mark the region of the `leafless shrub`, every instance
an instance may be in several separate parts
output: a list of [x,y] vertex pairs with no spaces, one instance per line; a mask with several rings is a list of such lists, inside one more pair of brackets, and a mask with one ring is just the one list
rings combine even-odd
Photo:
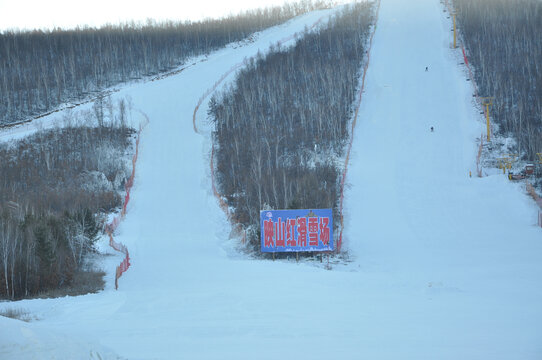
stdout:
[[76,296],[96,293],[104,289],[105,285],[104,278],[106,274],[103,270],[87,270],[85,271],[79,271],[75,272],[71,285],[65,287],[54,289],[49,289],[41,292],[34,297],[39,298],[54,298],[66,296]]
[[22,309],[14,308],[6,308],[8,309],[0,310],[0,316],[3,316],[8,318],[15,319],[27,322],[29,322],[34,319],[33,318],[29,313],[28,311]]

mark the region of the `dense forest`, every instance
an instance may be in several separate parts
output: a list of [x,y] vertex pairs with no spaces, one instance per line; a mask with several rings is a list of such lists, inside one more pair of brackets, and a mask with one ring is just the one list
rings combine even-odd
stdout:
[[328,6],[328,1],[304,1],[283,6],[251,11],[221,19],[196,22],[154,22],[150,20],[146,24],[134,23],[104,26],[99,28],[84,27],[68,30],[3,31],[0,35],[0,125],[15,122],[50,111],[62,103],[78,101],[96,92],[121,82],[137,79],[173,69],[192,57],[207,53],[228,43],[245,39],[252,33],[283,22],[307,11]]
[[542,152],[542,11],[542,2],[538,0],[452,0],[458,14],[459,27],[469,56],[469,60],[474,67],[474,75],[481,96],[492,96],[496,98],[490,112],[503,135],[513,137],[517,144],[517,151],[524,160],[533,161],[537,158],[536,153]]
[[316,208],[333,208],[336,217],[338,208],[340,166],[337,161],[343,154],[348,135],[348,125],[352,119],[356,90],[358,86],[369,28],[373,18],[372,3],[356,3],[346,8],[316,32],[304,34],[291,49],[272,48],[269,55],[255,58],[238,75],[233,85],[223,92],[212,97],[208,113],[215,125],[213,136],[216,147],[217,179],[220,193],[226,197],[228,205],[234,209],[233,220],[248,229],[250,249],[259,249],[259,213],[261,209]]
[[[99,290],[103,284],[103,272],[88,265],[87,256],[95,252],[94,245],[102,230],[106,215],[122,205],[121,191],[130,170],[129,156],[132,150],[134,131],[124,125],[129,112],[124,100],[114,105],[109,98],[94,105],[94,111],[83,116],[68,113],[63,127],[36,133],[21,140],[0,144],[0,259],[0,299],[11,299],[48,294],[58,289],[63,289],[63,294],[78,294]],[[90,123],[95,126],[83,126],[77,123]]]

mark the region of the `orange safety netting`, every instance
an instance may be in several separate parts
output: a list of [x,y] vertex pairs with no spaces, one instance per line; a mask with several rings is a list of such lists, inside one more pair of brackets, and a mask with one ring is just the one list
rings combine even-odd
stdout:
[[121,213],[113,219],[110,223],[105,226],[105,231],[108,235],[110,240],[109,245],[116,251],[124,254],[125,256],[122,262],[117,266],[115,274],[115,289],[118,289],[118,280],[124,272],[126,272],[130,266],[130,256],[127,248],[124,244],[114,241],[113,234],[126,214],[128,204],[130,200],[130,194],[134,183],[136,164],[138,157],[139,142],[142,129],[141,124],[137,133],[135,153],[132,159],[132,171],[130,176],[127,180],[125,186],[126,193]]

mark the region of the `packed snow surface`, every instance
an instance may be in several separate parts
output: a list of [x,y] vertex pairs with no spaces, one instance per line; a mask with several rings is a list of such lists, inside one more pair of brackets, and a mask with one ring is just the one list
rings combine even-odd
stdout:
[[172,78],[127,87],[115,96],[131,96],[134,106],[148,116],[150,121],[142,134],[135,185],[125,221],[121,224],[116,240],[128,245],[133,265],[121,278],[118,292],[112,288],[113,268],[120,258],[108,260],[108,286],[102,293],[84,296],[0,303],[0,309],[21,308],[40,320],[27,323],[0,317],[0,359],[110,359],[448,359],[542,359],[542,230],[536,227],[536,208],[519,185],[510,184],[502,175],[469,179],[469,170],[475,170],[476,138],[482,132],[481,119],[472,99],[472,89],[460,64],[458,51],[451,49],[450,21],[438,0],[382,0],[348,172],[345,211],[345,249],[350,254],[351,262],[333,265],[330,271],[309,262],[253,260],[237,254],[228,238],[230,228],[210,189],[208,128],[205,103],[199,110],[197,120],[203,134],[193,132],[192,115],[199,98],[225,73],[244,59],[330,14],[332,10],[315,12],[261,33],[255,42],[242,47],[223,49]]

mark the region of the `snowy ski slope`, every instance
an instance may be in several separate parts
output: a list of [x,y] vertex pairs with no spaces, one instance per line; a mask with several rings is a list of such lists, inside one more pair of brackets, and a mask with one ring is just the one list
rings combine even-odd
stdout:
[[[498,176],[470,179],[467,173],[475,168],[476,138],[482,131],[480,115],[473,105],[471,86],[454,50],[450,49],[450,22],[438,0],[382,0],[352,151],[345,202],[345,247],[353,261],[330,271],[304,263],[253,260],[236,255],[227,239],[230,228],[211,191],[209,176],[209,144],[205,101],[197,113],[198,135],[193,130],[192,115],[198,100],[221,76],[248,57],[328,16],[333,10],[312,13],[261,33],[254,43],[217,52],[179,74],[163,80],[127,87],[114,96],[131,96],[135,107],[151,119],[142,134],[136,178],[128,213],[115,238],[128,246],[133,264],[120,280],[118,292],[112,288],[112,272],[105,292],[80,297],[0,303],[0,309],[21,307],[40,319],[29,324],[0,317],[0,359],[116,359],[483,359],[542,359],[542,230],[536,227],[536,208],[519,187]],[[110,272],[118,261],[111,259]]]

